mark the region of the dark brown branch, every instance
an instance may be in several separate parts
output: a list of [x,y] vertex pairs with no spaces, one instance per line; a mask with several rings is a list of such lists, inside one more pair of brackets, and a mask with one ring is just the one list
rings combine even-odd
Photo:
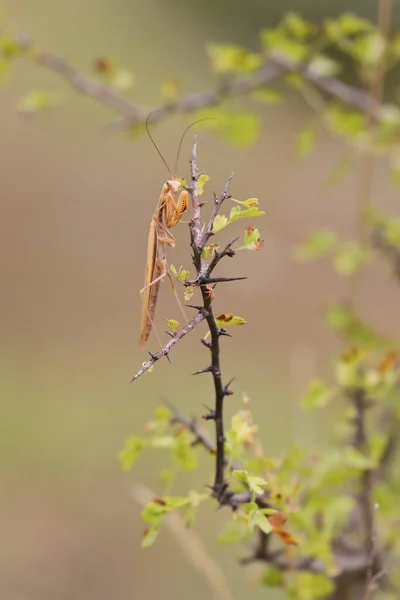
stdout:
[[[226,392],[222,380],[220,364],[220,348],[219,344],[220,332],[216,322],[211,304],[212,298],[206,284],[199,283],[203,301],[204,310],[207,314],[206,318],[211,337],[208,347],[211,353],[211,366],[199,372],[210,371],[213,377],[215,396],[215,407],[212,414],[215,423],[216,443],[216,457],[215,474],[213,492],[221,503],[227,488],[226,487],[224,473],[226,463],[224,446],[225,442],[223,416],[223,403]],[[215,199],[214,208],[209,222],[203,235],[200,229],[200,220],[193,218],[190,224],[191,234],[191,244],[193,251],[193,260],[197,275],[197,280],[201,282],[202,276],[209,278],[214,268],[222,256],[213,259],[208,267],[201,258],[202,251],[208,239],[207,232],[211,231],[215,217],[222,203],[228,196],[228,187],[232,178],[231,174],[220,197]],[[197,162],[196,149],[194,145],[191,162],[192,182],[190,190],[193,205],[196,207],[198,203],[197,186]],[[220,254],[227,255],[228,251]]]
[[158,352],[150,355],[151,357],[134,376],[131,380],[130,384],[136,380],[147,371],[160,359],[164,356],[168,358],[171,350],[181,339],[201,323],[206,317],[206,312],[201,306],[198,314],[194,318],[171,337],[170,341],[163,346]]
[[[194,438],[193,445],[200,444],[214,457],[216,454],[216,448],[214,443],[198,425],[196,419],[186,417],[173,405],[168,402],[167,406],[171,409],[172,415],[170,420],[171,424],[180,424],[193,434]],[[233,460],[230,463],[231,470],[238,470],[242,468],[239,462]],[[228,466],[228,461],[225,456],[225,466]]]

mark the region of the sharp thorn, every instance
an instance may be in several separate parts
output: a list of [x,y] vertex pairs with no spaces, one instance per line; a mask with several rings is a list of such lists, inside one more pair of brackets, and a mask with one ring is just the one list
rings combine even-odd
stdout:
[[200,340],[203,345],[209,349],[213,348],[212,347],[212,345],[210,341],[206,340],[203,338]]
[[149,356],[150,354],[151,359],[155,361],[158,360],[158,357],[154,354],[149,351],[148,352]]
[[213,367],[214,366],[210,365],[193,373],[192,375],[196,375],[211,372],[213,372]]
[[204,308],[201,306],[188,304],[184,305],[187,307],[192,308],[199,311],[199,312]]
[[232,337],[232,335],[228,333],[226,329],[222,328],[219,328],[218,331],[218,335],[221,336]]

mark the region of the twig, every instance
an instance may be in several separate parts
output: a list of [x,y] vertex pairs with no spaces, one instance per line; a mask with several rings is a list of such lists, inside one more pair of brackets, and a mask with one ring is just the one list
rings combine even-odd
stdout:
[[[324,77],[317,74],[306,64],[297,62],[278,52],[272,52],[268,57],[266,64],[256,72],[249,75],[234,77],[225,82],[216,89],[188,95],[155,108],[156,112],[153,116],[153,122],[161,121],[170,115],[191,113],[219,104],[225,100],[250,93],[270,83],[286,72],[297,71],[305,78],[334,98],[368,113],[377,116],[379,112],[379,102],[365,89],[351,86],[333,77]],[[136,125],[143,123],[150,111],[121,96],[109,87],[82,74],[67,60],[53,53],[38,49],[32,39],[25,35],[18,35],[15,40],[25,54],[32,59],[34,63],[56,74],[66,81],[74,90],[91,98],[106,106],[124,119],[112,125],[113,130],[127,130]]]
[[[214,558],[210,557],[201,539],[191,530],[185,526],[179,514],[172,512],[165,519],[166,525],[180,545],[184,555],[205,578],[216,600],[234,600],[233,595],[229,588],[227,580],[222,570]],[[140,504],[144,506],[153,500],[155,496],[148,487],[142,484],[136,484],[132,491],[133,498]]]
[[[184,416],[173,404],[168,402],[166,403],[172,412],[172,415],[170,420],[171,424],[180,424],[193,434],[194,438],[193,445],[200,444],[212,455],[216,456],[216,448],[214,443],[198,425],[196,419],[192,419]],[[241,464],[234,460],[229,462],[231,470],[239,470],[242,468]],[[225,466],[228,466],[228,461],[225,456]]]
[[171,350],[181,339],[196,327],[206,318],[206,312],[201,306],[198,314],[188,323],[172,336],[170,340],[156,353],[150,353],[151,358],[143,364],[142,368],[134,375],[130,382],[131,384],[147,371],[160,359],[164,356],[168,358]]

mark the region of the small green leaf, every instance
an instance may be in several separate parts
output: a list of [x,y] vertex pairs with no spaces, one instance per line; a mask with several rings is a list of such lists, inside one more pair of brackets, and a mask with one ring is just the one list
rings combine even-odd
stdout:
[[316,29],[314,25],[307,21],[297,14],[293,12],[288,12],[284,17],[282,23],[282,27],[286,28],[292,35],[302,40],[306,40],[315,33]]
[[312,410],[326,406],[332,398],[333,392],[320,380],[314,379],[310,384],[307,392],[305,396],[302,401],[302,407],[308,410]]
[[[258,510],[254,514],[252,518],[253,524],[259,527],[265,534],[269,534],[272,530],[272,528],[267,518],[262,512]],[[262,493],[262,489],[261,487],[261,492],[255,492],[258,493]]]
[[210,177],[209,176],[205,174],[201,174],[198,178],[197,183],[197,192],[199,196],[203,194],[205,185],[210,179]]
[[261,579],[261,584],[265,586],[275,588],[279,587],[283,587],[284,583],[284,575],[282,570],[276,567],[269,566],[264,572]]
[[239,204],[248,208],[253,207],[258,207],[259,205],[259,200],[256,198],[249,198],[244,201],[240,201],[233,198],[230,200],[238,204]]
[[300,130],[296,137],[295,147],[297,155],[301,158],[308,156],[314,147],[316,140],[316,134],[315,127],[308,125]]
[[298,600],[318,600],[330,596],[334,590],[334,584],[332,580],[326,576],[318,573],[314,573],[303,571],[291,572],[290,582],[287,587],[290,596]]
[[144,508],[141,513],[141,517],[143,521],[151,525],[157,526],[161,523],[163,519],[168,513],[168,509],[165,502],[162,501],[158,502],[154,500],[147,504]]
[[281,29],[264,29],[261,33],[261,37],[264,48],[268,51],[273,51],[278,52],[288,57],[294,61],[299,62],[305,60],[309,51],[307,45],[301,41],[292,39]]
[[254,91],[251,96],[253,100],[264,104],[271,105],[277,104],[281,102],[283,98],[282,92],[274,88],[267,87],[263,87]]
[[160,405],[154,409],[154,416],[157,421],[168,422],[171,417],[171,410],[167,407],[163,405]]
[[325,55],[321,54],[315,54],[311,59],[308,65],[308,70],[314,75],[321,77],[331,77],[335,76],[339,74],[341,70],[341,65],[336,61]]
[[170,329],[172,329],[172,331],[175,331],[178,326],[179,326],[179,322],[173,319],[167,319],[167,324]]
[[149,443],[148,441],[139,437],[133,436],[125,441],[125,446],[118,455],[118,459],[121,465],[122,469],[126,471],[130,470],[137,459]]
[[258,230],[252,226],[248,226],[245,230],[244,241],[244,247],[249,250],[259,250],[263,245],[263,240],[260,239],[260,234]]
[[159,533],[159,529],[156,527],[150,527],[145,530],[145,531],[142,538],[141,547],[143,548],[147,548],[153,545]]
[[373,469],[376,467],[376,463],[372,458],[365,455],[361,452],[350,446],[344,449],[344,456],[345,464],[350,467],[363,470]]
[[171,264],[170,266],[170,270],[175,277],[177,278],[178,276],[177,270],[176,270],[175,266]]
[[239,206],[232,208],[229,223],[233,222],[240,218],[251,218],[264,215],[266,213],[263,211],[259,211],[257,206],[253,206],[248,208],[242,211]]
[[253,493],[261,495],[264,491],[263,487],[267,485],[267,482],[263,478],[256,476],[250,476],[246,470],[232,470],[232,476],[235,480],[246,484]]
[[163,482],[164,484],[168,484],[173,480],[174,476],[174,472],[170,469],[163,469],[160,473],[158,478],[160,482]]
[[339,184],[351,171],[354,166],[354,159],[349,156],[342,156],[335,164],[325,179],[322,185],[325,188],[330,188],[335,186]]
[[187,431],[182,431],[175,439],[175,444],[172,453],[172,459],[179,464],[180,468],[186,471],[197,469],[198,463],[195,450],[192,445],[192,439]]
[[355,242],[349,242],[342,245],[335,257],[333,262],[336,271],[340,274],[346,276],[352,275],[358,268],[366,262],[369,257],[369,251]]
[[163,436],[157,436],[152,438],[149,443],[150,443],[152,447],[157,449],[172,448],[175,446],[175,440],[174,436],[170,435],[167,435]]
[[184,298],[186,302],[190,300],[193,295],[195,290],[193,286],[188,286],[185,288],[184,297]]
[[33,90],[21,98],[19,103],[18,108],[23,114],[33,114],[40,111],[48,108],[54,105],[54,100],[52,96],[48,91],[42,90]]
[[335,103],[334,103],[326,110],[325,115],[326,121],[331,129],[332,132],[351,140],[357,140],[366,134],[368,128],[365,114],[357,111],[346,109]]
[[229,219],[230,222],[236,219],[238,214],[239,215],[242,212],[240,206],[233,206],[230,212]]
[[222,314],[215,318],[216,323],[218,327],[225,327],[229,325],[242,325],[247,324],[247,321],[243,318],[239,316],[235,316],[231,313],[226,313],[228,314]]
[[244,74],[253,72],[259,68],[262,63],[262,59],[261,55],[248,51],[247,49],[240,46],[228,44],[209,44],[207,50],[211,60],[213,68],[217,73],[222,73],[231,72]]
[[334,232],[327,230],[321,230],[312,233],[305,242],[299,245],[295,249],[295,257],[297,260],[304,261],[313,260],[321,257],[327,254],[332,249],[336,242],[336,235]]
[[223,229],[228,224],[228,220],[226,216],[222,215],[217,215],[214,220],[213,225],[213,233],[217,233]]
[[370,437],[369,446],[370,455],[373,462],[378,465],[381,458],[387,446],[388,440],[388,436],[383,434],[376,433]]

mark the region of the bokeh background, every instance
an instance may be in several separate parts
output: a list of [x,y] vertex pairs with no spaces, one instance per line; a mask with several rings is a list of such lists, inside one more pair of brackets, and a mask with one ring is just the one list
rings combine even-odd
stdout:
[[[163,397],[173,401],[187,414],[199,414],[211,399],[211,381],[191,379],[190,373],[203,366],[207,356],[199,345],[199,331],[185,339],[174,351],[172,366],[166,362],[131,386],[127,383],[146,356],[138,347],[140,304],[149,220],[166,176],[165,168],[146,137],[133,141],[104,131],[116,116],[87,98],[76,97],[56,76],[18,61],[0,92],[1,168],[0,266],[1,272],[0,567],[0,596],[9,600],[113,600],[169,598],[211,598],[205,579],[188,563],[172,535],[165,530],[154,549],[140,551],[140,508],[131,495],[132,483],[141,480],[157,492],[156,474],[167,458],[149,453],[128,476],[120,471],[116,456],[127,436],[139,432]],[[311,117],[308,107],[299,98],[290,98],[285,104],[261,109],[263,131],[258,143],[250,149],[235,148],[212,133],[199,131],[199,165],[211,178],[210,189],[220,190],[232,169],[236,172],[232,187],[235,198],[258,197],[267,214],[257,222],[266,243],[261,253],[242,253],[225,268],[249,275],[248,281],[219,289],[215,310],[246,316],[248,325],[235,331],[234,341],[223,341],[223,369],[226,377],[236,376],[228,413],[239,409],[243,392],[250,396],[266,452],[277,456],[293,441],[317,448],[328,430],[329,420],[300,413],[299,400],[311,375],[329,373],[330,360],[340,344],[323,324],[322,313],[326,299],[343,297],[346,285],[324,264],[299,265],[292,261],[293,247],[315,226],[337,228],[345,237],[354,234],[356,172],[349,173],[334,189],[325,185],[333,166],[349,152],[341,143],[326,134],[320,137],[318,151],[301,163],[293,152],[293,133]],[[278,3],[259,0],[176,0],[145,2],[138,0],[2,0],[7,25],[31,35],[41,46],[67,58],[82,71],[89,73],[93,59],[107,54],[136,73],[136,85],[129,97],[150,109],[159,102],[161,81],[174,76],[183,82],[183,93],[213,86],[205,51],[207,41],[241,43],[257,49],[259,29],[276,24],[286,10],[295,10],[316,21],[346,9],[374,18],[376,0],[282,0]],[[215,542],[215,530],[223,527],[224,515],[209,508],[201,511],[198,527],[210,556],[222,566],[236,600],[250,593],[253,599],[281,597],[257,586],[262,567],[239,567],[237,561],[249,548],[221,549]],[[400,333],[395,313],[400,295],[387,270],[371,266],[358,285],[357,305],[362,315],[386,333]],[[59,94],[62,105],[28,122],[15,110],[19,97],[33,89],[50,89]],[[168,161],[172,162],[186,120],[176,117],[153,131]],[[381,208],[395,208],[398,190],[388,181],[385,164],[377,166],[372,194]],[[157,318],[161,331],[165,317],[180,317],[167,284],[162,286]],[[187,225],[176,229],[178,247],[169,259],[178,266],[190,264],[187,248]],[[210,464],[205,456],[202,470],[180,482],[201,490],[210,479]],[[190,135],[183,147],[180,173],[187,177]],[[393,25],[400,25],[400,5],[395,2]]]

